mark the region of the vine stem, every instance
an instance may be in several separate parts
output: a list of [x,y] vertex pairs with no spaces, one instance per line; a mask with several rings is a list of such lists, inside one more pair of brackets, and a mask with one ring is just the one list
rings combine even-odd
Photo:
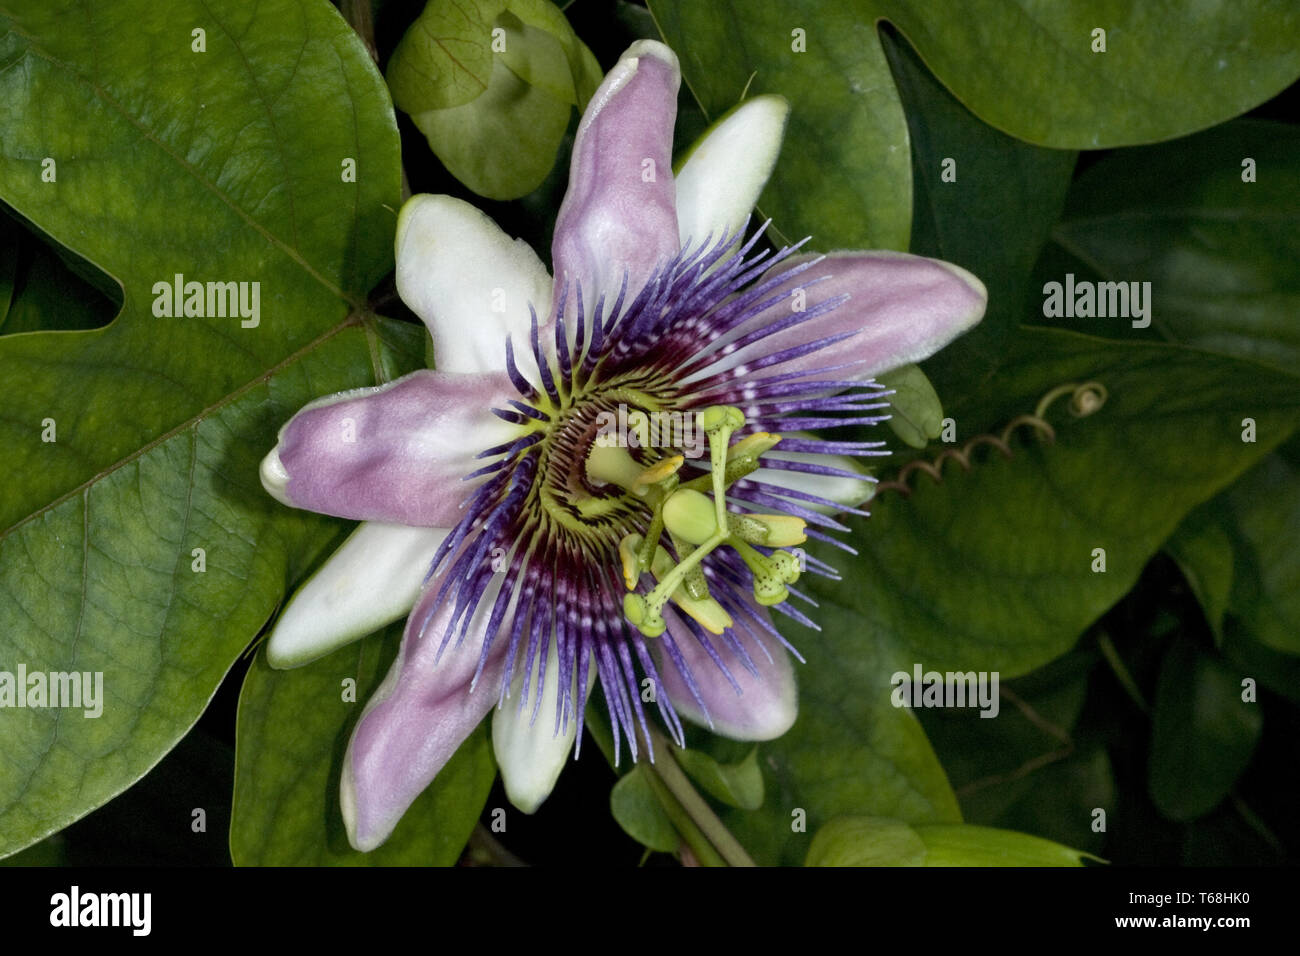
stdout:
[[1017,428],[1028,425],[1045,443],[1055,442],[1056,432],[1043,416],[1057,399],[1067,394],[1071,396],[1069,407],[1070,414],[1077,418],[1087,417],[1097,412],[1108,400],[1108,391],[1101,382],[1090,381],[1082,383],[1068,383],[1053,388],[1040,399],[1032,415],[1023,414],[1011,420],[1003,429],[1000,436],[993,433],[978,434],[959,448],[945,448],[931,462],[920,456],[907,462],[893,480],[877,483],[873,501],[889,489],[910,498],[912,491],[907,479],[914,471],[923,471],[931,476],[936,484],[943,483],[942,466],[949,459],[956,460],[965,472],[972,470],[972,452],[981,445],[993,445],[1007,461],[1014,457],[1009,442]]
[[727,865],[727,861],[721,856],[707,836],[695,823],[691,817],[668,789],[661,777],[652,770],[646,774],[646,779],[656,799],[683,841],[700,864],[709,867],[722,867]]
[[[687,815],[692,826],[698,830],[727,865],[753,867],[756,863],[736,838],[730,832],[696,790],[672,755],[670,743],[654,725],[647,723],[649,742],[654,749],[655,761],[647,764],[652,779],[657,778],[683,812]],[[687,838],[687,843],[699,855],[697,847]],[[665,809],[672,818],[672,811],[665,805]]]

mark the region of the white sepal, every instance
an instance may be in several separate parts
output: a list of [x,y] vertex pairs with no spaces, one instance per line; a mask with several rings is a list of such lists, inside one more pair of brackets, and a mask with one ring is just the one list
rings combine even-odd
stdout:
[[[559,693],[559,668],[556,643],[553,639],[549,646],[540,707],[536,707],[536,661],[533,672],[528,698],[520,709],[519,696],[522,690],[523,659],[517,661],[511,694],[492,716],[492,734],[494,750],[507,795],[513,805],[525,813],[534,813],[550,794],[574,746],[577,725],[576,714],[570,712],[562,729],[556,732],[556,710]],[[587,686],[581,694],[576,692],[577,673],[573,674],[575,706],[584,707],[595,680],[596,670],[593,666],[588,672]]]
[[407,615],[415,603],[432,559],[449,530],[363,522],[307,582],[300,587],[277,619],[267,645],[267,661],[275,668],[286,669],[306,664]]

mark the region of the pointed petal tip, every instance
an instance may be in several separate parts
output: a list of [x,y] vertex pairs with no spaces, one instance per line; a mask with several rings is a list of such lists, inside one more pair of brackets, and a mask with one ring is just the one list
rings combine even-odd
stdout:
[[267,642],[265,654],[267,664],[274,670],[291,670],[305,665],[321,655],[308,655],[299,648],[286,645],[283,639],[277,640],[277,630],[273,630],[271,636]]
[[[567,730],[530,751],[506,742],[504,737],[512,731],[501,729],[522,721],[526,724],[531,708],[526,707],[522,717],[515,714],[512,705],[493,714],[492,728],[493,743],[506,795],[513,806],[529,816],[535,813],[550,795],[573,750],[575,720],[570,717]],[[540,712],[537,723],[546,723],[549,732],[550,726],[549,715]],[[530,736],[525,729],[523,737]]]
[[723,233],[736,234],[743,228],[774,168],[784,136],[790,109],[788,101],[779,95],[763,94],[744,101],[716,121],[679,161],[676,183],[676,197],[680,238],[683,246],[704,244],[708,237],[716,241]]
[[259,470],[261,481],[265,490],[278,501],[293,508],[293,503],[288,499],[287,488],[289,481],[289,475],[279,455],[279,448],[278,444],[262,460]]
[[[762,742],[776,739],[782,736],[793,726],[798,716],[798,696],[793,682],[788,689],[781,688],[782,692],[765,698],[762,707],[745,710],[743,719],[734,719],[715,729],[717,733],[736,740],[752,742]],[[789,653],[780,648],[779,653]]]
[[790,101],[783,95],[771,93],[763,93],[748,98],[736,105],[730,114],[724,116],[718,123],[731,119],[750,127],[757,127],[759,136],[765,141],[774,139],[777,148],[782,140],[791,110]]
[[369,853],[385,842],[393,828],[392,824],[385,830],[369,827],[363,831],[358,829],[358,812],[355,784],[352,777],[350,746],[346,756],[340,782],[340,807],[349,844],[358,852]]
[[[767,276],[791,273],[783,291],[808,288],[807,308],[820,307],[822,313],[729,353],[719,352],[718,362],[691,375],[690,381],[722,373],[783,349],[823,342],[818,348],[765,370],[762,374],[792,373],[800,368],[853,367],[852,377],[863,380],[907,364],[924,360],[973,327],[984,316],[988,291],[979,279],[961,267],[942,260],[889,250],[831,252],[819,257],[792,256],[772,269]],[[734,336],[750,333],[789,316],[789,300],[783,297],[727,334]]]
[[519,774],[507,775],[503,769],[502,780],[506,795],[511,805],[527,815],[533,815],[549,797],[558,779],[558,772],[553,779],[544,779],[541,775],[521,779]]
[[946,260],[932,259],[933,262],[947,270],[967,285],[970,290],[975,296],[977,301],[973,302],[967,327],[973,326],[983,318],[987,306],[988,294],[986,286],[977,276],[960,266]]
[[696,724],[709,727],[717,734],[741,741],[765,741],[780,737],[793,725],[798,715],[798,689],[790,652],[765,629],[771,627],[769,611],[746,596],[744,601],[749,615],[766,623],[764,627],[743,625],[748,656],[758,673],[751,672],[747,664],[725,642],[713,642],[715,652],[725,664],[739,690],[717,665],[711,656],[675,615],[669,623],[677,649],[694,679],[698,700],[675,661],[661,669],[666,691],[679,715]]
[[499,420],[489,409],[503,405],[514,388],[505,372],[470,374],[421,369],[380,386],[345,391],[308,403],[282,428],[278,445],[262,464],[262,478],[270,494],[295,507],[343,518],[427,528],[449,528],[461,520],[461,505],[471,488],[461,480],[478,466],[474,454],[485,445],[507,444],[520,436],[520,427]]
[[678,58],[672,49],[662,42],[651,39],[642,39],[634,42],[628,48],[620,57],[620,62],[638,59],[644,56],[654,57],[668,65],[675,71],[680,71],[680,66]]
[[[574,753],[577,721],[572,714],[563,728],[556,734],[554,721],[559,695],[559,663],[555,643],[551,642],[547,655],[546,674],[536,718],[533,719],[535,699],[526,699],[521,709],[511,697],[492,714],[493,749],[508,799],[518,809],[527,814],[533,814],[549,796],[566,764]],[[594,668],[589,671],[586,688],[581,697],[583,707],[594,685],[596,673]],[[514,682],[513,692],[522,692],[522,677]],[[575,692],[577,677],[576,672],[573,676]]]
[[400,298],[422,319],[432,336],[439,369],[445,372],[498,372],[504,368],[504,343],[509,337],[525,363],[530,304],[541,310],[552,300],[551,277],[530,245],[505,233],[490,216],[469,202],[444,194],[416,194],[406,201],[399,212],[394,243],[396,268],[395,281]]
[[[424,588],[411,620],[429,619],[426,631],[416,634],[409,622],[398,655],[354,726],[344,759],[340,787],[340,806],[351,845],[365,853],[387,840],[402,817],[491,710],[497,695],[467,690],[477,672],[490,613],[500,589],[500,580],[490,585],[475,608],[468,632],[459,644],[441,645],[452,624],[454,602],[437,602],[445,571]],[[495,641],[480,682],[490,684],[502,678],[504,642]]]
[[575,136],[568,188],[556,219],[552,247],[556,292],[552,307],[558,309],[560,294],[573,282],[580,284],[585,300],[594,303],[603,292],[611,302],[626,280],[628,296],[634,297],[657,268],[680,251],[672,169],[672,140],[681,76],[677,57],[665,44],[644,39],[631,45],[603,80],[584,113]]
[[395,236],[395,253],[399,257],[405,241],[409,234],[410,227],[418,212],[429,203],[437,200],[436,194],[412,194],[401,207],[398,213]]
[[788,714],[782,715],[780,719],[764,724],[758,724],[752,727],[741,728],[741,732],[733,735],[724,734],[724,736],[731,736],[735,739],[748,742],[764,742],[777,739],[784,735],[793,725],[797,717],[797,708],[792,708]]
[[768,109],[779,110],[783,117],[788,117],[791,108],[789,100],[783,95],[775,93],[763,93],[750,98],[745,102],[756,103],[766,103]]

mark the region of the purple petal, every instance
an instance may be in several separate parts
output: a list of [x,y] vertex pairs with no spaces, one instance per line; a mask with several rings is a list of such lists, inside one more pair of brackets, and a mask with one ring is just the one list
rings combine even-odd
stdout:
[[[409,622],[399,653],[387,676],[368,703],[352,735],[344,761],[340,793],[342,810],[351,845],[364,853],[386,841],[403,814],[497,702],[506,641],[494,641],[479,681],[474,682],[491,610],[500,587],[499,581],[487,590],[459,647],[452,640],[438,656],[453,616],[454,600],[441,603],[421,636],[415,636]],[[442,575],[429,581],[409,621],[423,620],[439,591]]]
[[[695,632],[675,613],[666,614],[672,639],[692,677],[694,690],[683,676],[680,665],[667,654],[659,671],[671,702],[682,717],[737,740],[769,740],[783,735],[797,717],[797,687],[789,652],[774,635],[767,610],[748,598],[742,598],[746,615],[735,615],[734,639],[710,634],[706,638],[727,670],[721,669]],[[745,647],[748,663],[731,646],[736,639]]]
[[[834,252],[781,285],[771,294],[785,296],[726,336],[715,361],[690,378],[700,380],[728,371],[733,375],[754,374],[742,366],[788,350],[789,359],[763,367],[760,376],[801,371],[810,373],[843,363],[855,363],[835,376],[864,380],[897,367],[926,358],[977,323],[983,315],[988,297],[982,282],[962,268],[942,261],[897,252]],[[782,272],[813,257],[803,256],[790,259],[777,268]],[[844,299],[832,308],[816,306]],[[749,343],[735,344],[746,335]]]
[[609,73],[591,101],[578,128],[572,156],[569,187],[557,218],[552,250],[555,275],[555,299],[557,304],[566,283],[579,282],[588,311],[603,292],[611,303],[618,294],[626,271],[628,299],[635,297],[656,267],[680,251],[671,152],[680,73],[676,56],[663,44],[649,40],[634,43]]
[[492,415],[493,406],[504,406],[514,390],[506,374],[457,374],[422,369],[387,385],[345,392],[306,406],[281,429],[278,443],[262,464],[262,481],[270,493],[290,506],[347,518],[426,527],[452,528],[463,516],[460,507],[476,483],[462,479],[483,464],[474,457],[482,449],[507,442],[520,435],[520,428]]

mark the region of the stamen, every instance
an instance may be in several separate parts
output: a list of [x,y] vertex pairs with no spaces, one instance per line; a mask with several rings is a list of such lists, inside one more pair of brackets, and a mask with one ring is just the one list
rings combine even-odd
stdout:
[[744,541],[735,540],[731,544],[753,574],[753,592],[757,603],[767,606],[779,604],[785,601],[789,595],[785,585],[794,582],[799,577],[799,562],[794,555],[785,551],[774,551],[772,555],[766,557]]
[[[697,422],[706,432],[710,441],[711,473],[689,484],[707,480],[713,494],[712,500],[697,487],[673,487],[680,463],[664,463],[645,470],[629,485],[647,498],[652,511],[649,535],[628,534],[618,544],[624,582],[631,591],[649,566],[658,584],[645,596],[633,592],[624,596],[624,616],[647,637],[659,637],[666,627],[661,610],[670,599],[713,634],[730,627],[725,609],[711,598],[700,562],[723,543],[735,549],[753,572],[756,599],[765,604],[777,604],[789,597],[785,585],[798,578],[799,562],[793,555],[779,550],[767,557],[756,551],[749,542],[775,547],[804,543],[806,539],[804,520],[790,515],[759,515],[731,513],[726,508],[726,486],[758,467],[759,456],[780,442],[780,436],[760,432],[729,445],[730,434],[745,424],[744,414],[732,406],[714,406],[697,413]],[[595,467],[601,474],[612,474],[614,461],[603,448]],[[658,544],[665,529],[681,559],[675,566],[667,550]],[[631,471],[631,457],[616,462],[625,482]],[[646,482],[645,478],[661,476],[660,482]]]
[[804,520],[792,515],[747,514],[743,515],[731,513],[728,517],[730,529],[733,535],[751,543],[774,547],[787,547],[802,544],[807,540]]

